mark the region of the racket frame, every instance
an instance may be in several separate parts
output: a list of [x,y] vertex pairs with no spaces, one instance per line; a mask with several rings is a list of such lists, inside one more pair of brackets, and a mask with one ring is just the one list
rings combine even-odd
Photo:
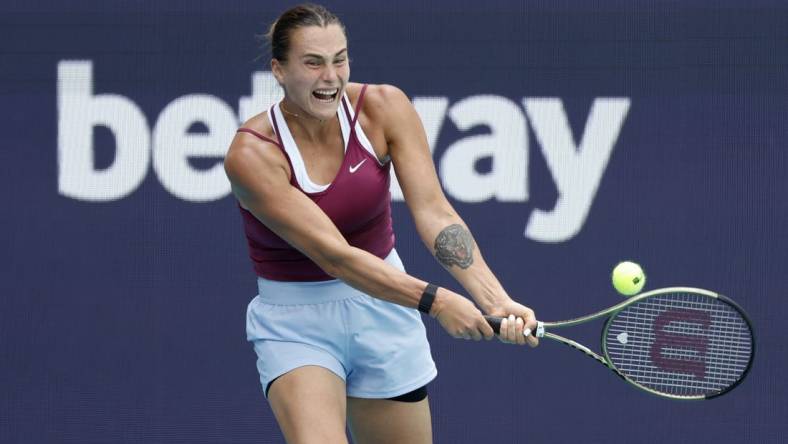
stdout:
[[[581,317],[562,321],[546,322],[540,322],[534,334],[538,337],[544,337],[562,343],[582,352],[606,367],[631,385],[646,392],[660,397],[678,400],[697,400],[712,399],[730,391],[741,383],[750,371],[755,355],[755,334],[751,320],[740,306],[729,298],[708,290],[690,287],[667,287],[653,290],[631,297],[624,301],[606,309]],[[750,360],[737,381],[719,392],[706,395],[676,395],[660,392],[644,386],[629,378],[617,368],[609,357],[606,342],[607,332],[616,313],[641,300],[658,295],[678,292],[692,293],[722,300],[736,310],[748,325],[752,338]],[[588,322],[603,317],[608,317],[601,335],[602,355],[575,341],[551,332],[548,330],[569,327]]]

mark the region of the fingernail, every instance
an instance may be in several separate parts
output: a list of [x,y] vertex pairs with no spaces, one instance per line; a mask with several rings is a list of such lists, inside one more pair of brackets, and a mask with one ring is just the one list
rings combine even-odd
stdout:
[[531,330],[528,328],[526,328],[523,333],[525,337],[526,336],[527,337],[531,335]]

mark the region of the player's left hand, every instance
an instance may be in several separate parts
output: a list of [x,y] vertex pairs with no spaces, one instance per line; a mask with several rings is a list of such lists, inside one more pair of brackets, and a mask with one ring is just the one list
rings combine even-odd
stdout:
[[527,344],[532,347],[536,347],[539,343],[538,339],[532,334],[527,337],[523,336],[523,331],[527,328],[535,333],[537,324],[535,314],[533,310],[523,305],[512,300],[509,300],[500,304],[488,314],[494,316],[503,317],[498,337],[501,342],[522,345]]

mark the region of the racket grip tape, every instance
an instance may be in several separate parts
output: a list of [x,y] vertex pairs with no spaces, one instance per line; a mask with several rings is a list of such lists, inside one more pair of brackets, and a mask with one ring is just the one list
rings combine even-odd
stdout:
[[[503,319],[502,317],[490,316],[485,315],[484,318],[492,328],[495,334],[500,334],[500,329]],[[527,328],[525,331],[527,337],[531,332]]]

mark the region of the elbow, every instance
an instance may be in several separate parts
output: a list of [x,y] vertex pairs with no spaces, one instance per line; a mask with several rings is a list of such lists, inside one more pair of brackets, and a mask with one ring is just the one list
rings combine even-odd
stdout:
[[321,254],[317,255],[313,260],[325,273],[334,278],[341,279],[346,275],[352,256],[352,248],[347,242],[321,248]]
[[333,260],[329,259],[330,260],[323,260],[318,264],[323,271],[327,274],[333,278],[337,279],[341,279],[342,273],[342,266],[340,261]]

